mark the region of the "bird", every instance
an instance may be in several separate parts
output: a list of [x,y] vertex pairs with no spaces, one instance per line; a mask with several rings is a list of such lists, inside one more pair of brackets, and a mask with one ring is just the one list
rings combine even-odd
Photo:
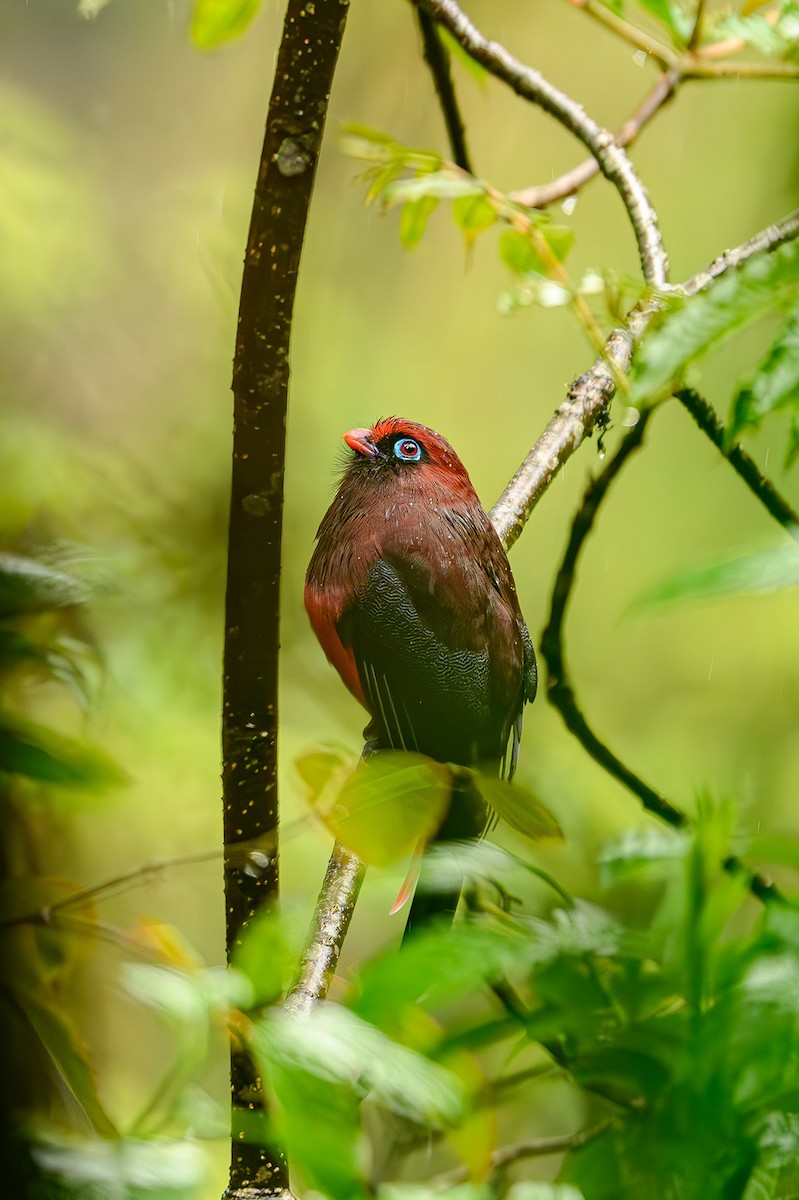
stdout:
[[[440,433],[408,419],[392,416],[341,435],[349,451],[335,496],[321,522],[305,579],[304,602],[314,632],[326,656],[371,718],[364,731],[366,755],[383,750],[414,751],[441,763],[477,768],[512,779],[517,764],[524,706],[535,699],[537,679],[536,658],[505,549],[455,451]],[[447,813],[435,837],[443,842],[480,837],[491,820],[480,794],[467,783],[455,781]],[[458,894],[438,896],[416,894],[411,905],[405,936],[440,913],[453,916]]]

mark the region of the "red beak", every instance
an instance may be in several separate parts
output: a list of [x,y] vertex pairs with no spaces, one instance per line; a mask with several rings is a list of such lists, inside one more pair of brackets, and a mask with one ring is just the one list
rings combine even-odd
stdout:
[[355,428],[342,435],[343,439],[348,446],[358,453],[370,457],[375,457],[378,453],[377,448],[372,439],[371,430],[364,428]]

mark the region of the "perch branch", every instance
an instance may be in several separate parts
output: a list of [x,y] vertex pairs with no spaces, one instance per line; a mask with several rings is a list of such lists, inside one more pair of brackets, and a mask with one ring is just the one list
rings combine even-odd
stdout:
[[636,238],[644,276],[648,283],[658,287],[666,286],[668,265],[658,227],[657,216],[645,190],[623,149],[617,145],[612,134],[593,121],[575,101],[555,87],[536,70],[522,63],[500,44],[485,39],[454,0],[417,0],[418,4],[436,21],[446,27],[468,54],[522,97],[534,103],[554,117],[580,140],[597,160],[602,172],[617,189],[626,207]]
[[414,8],[422,39],[424,56],[431,73],[445,124],[454,162],[470,174],[474,174],[469,157],[464,123],[462,119],[453,83],[448,51],[439,38],[433,19],[414,1]]
[[[275,836],[277,825],[277,694],[280,563],[290,336],[297,275],[330,91],[346,19],[349,0],[288,0],[271,92],[244,263],[233,374],[234,425],[225,628],[222,732],[227,958],[231,957],[255,912],[277,899],[278,865],[274,844],[268,854],[242,853],[243,847]],[[228,1199],[283,1194],[288,1182],[285,1162],[279,1153],[265,1145],[232,1139]],[[250,1057],[235,1045],[231,1051],[231,1096],[235,1129],[239,1110],[249,1114],[255,1104],[262,1106],[260,1081]]]
[[353,854],[336,841],[330,858],[311,924],[312,935],[303,954],[297,979],[285,1001],[286,1010],[296,1014],[308,1012],[317,1000],[326,995],[335,972],[343,942],[346,936],[365,872],[365,865]]

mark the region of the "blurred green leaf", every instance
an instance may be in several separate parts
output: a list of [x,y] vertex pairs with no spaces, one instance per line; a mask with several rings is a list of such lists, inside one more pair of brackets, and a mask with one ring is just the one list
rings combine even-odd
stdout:
[[110,4],[112,0],[79,0],[78,9],[80,15],[88,19],[96,18],[102,10]]
[[413,852],[420,841],[428,839],[439,827],[451,795],[452,777],[449,768],[419,754],[386,751],[363,760],[338,788],[327,788],[317,800],[316,811],[337,839],[367,863],[383,866]]
[[389,1030],[403,1026],[410,1007],[422,1002],[427,1006],[437,1006],[459,997],[464,997],[505,976],[515,974],[528,965],[533,952],[523,932],[511,925],[502,927],[465,920],[449,926],[425,929],[404,944],[400,954],[393,949],[378,956],[362,966],[358,976],[352,1006],[361,1017]]
[[430,172],[424,172],[409,179],[397,180],[386,185],[383,193],[386,206],[391,207],[399,203],[403,204],[423,198],[450,199],[478,196],[484,194],[485,188],[481,183],[464,172],[447,169],[443,169]]
[[468,54],[457,40],[442,25],[436,24],[435,29],[438,36],[451,55],[462,65],[477,84],[484,87],[488,79],[488,70]]
[[799,582],[799,546],[788,545],[737,557],[681,573],[647,592],[634,603],[633,611],[646,612],[662,609],[677,603],[744,593],[761,593],[794,586]]
[[783,305],[793,303],[799,286],[799,242],[790,242],[772,251],[754,256],[737,269],[726,272],[698,294],[682,302],[675,296],[669,297],[663,314],[644,337],[634,359],[631,377],[630,402],[638,405],[660,398],[674,388],[689,364],[699,359],[713,347],[753,320]]
[[756,12],[746,14],[726,13],[713,25],[713,35],[715,39],[732,38],[737,39],[766,57],[781,59],[795,57],[799,43],[799,28],[796,5],[783,3],[778,20],[767,20],[764,14]]
[[349,1086],[323,1078],[312,1071],[304,1070],[301,1063],[264,1058],[256,1042],[256,1059],[274,1099],[270,1099],[271,1120],[268,1145],[274,1145],[277,1137],[291,1163],[293,1173],[299,1174],[311,1191],[334,1200],[353,1200],[366,1194],[367,1163],[365,1142],[360,1126],[360,1096]]
[[83,603],[88,599],[90,592],[86,584],[72,576],[44,565],[37,560],[0,552],[0,617],[6,617],[47,611]]
[[253,988],[252,1004],[244,1007],[259,1007],[273,1002],[283,995],[296,972],[302,945],[296,930],[290,929],[284,912],[267,911],[256,915],[248,924],[233,952],[230,966],[247,977]]
[[490,203],[483,194],[459,197],[452,201],[452,212],[456,225],[462,230],[467,248],[473,244],[478,235],[494,225],[499,218],[495,206]]
[[647,11],[665,26],[671,36],[674,45],[679,45],[690,32],[691,22],[677,5],[672,3],[668,0],[637,0],[638,5]]
[[790,407],[799,415],[799,304],[789,314],[788,320],[750,381],[739,390],[733,401],[731,419],[728,426],[727,439],[732,442],[747,427],[758,427],[766,415],[774,411]]
[[691,845],[690,835],[681,831],[651,826],[640,829],[628,830],[606,843],[599,852],[598,863],[603,887],[612,886],[644,868],[656,867],[671,870],[675,862],[680,863],[685,861]]
[[411,249],[419,243],[424,235],[429,218],[438,206],[439,200],[434,197],[422,196],[417,199],[404,202],[401,212],[399,230],[401,243],[405,249]]
[[33,1146],[33,1153],[36,1163],[46,1176],[58,1178],[68,1187],[70,1195],[90,1197],[145,1197],[149,1200],[189,1200],[197,1195],[197,1189],[210,1183],[209,1161],[201,1148],[191,1141],[114,1139],[105,1141],[76,1140],[69,1142],[53,1142]]
[[501,233],[499,239],[499,253],[503,261],[514,274],[522,276],[531,273],[543,275],[547,274],[546,266],[535,249],[528,234],[514,229],[504,229]]
[[120,785],[126,781],[126,777],[120,768],[101,751],[85,746],[42,727],[6,714],[0,714],[0,772],[67,788],[98,789]]
[[486,802],[495,813],[515,830],[534,840],[545,838],[563,838],[563,832],[556,818],[546,806],[528,790],[503,780],[474,773],[473,777],[474,785]]
[[790,867],[799,872],[799,843],[794,836],[773,834],[758,834],[748,840],[745,846],[745,854],[756,861]]
[[242,34],[252,22],[260,9],[260,0],[195,0],[191,26],[191,36],[194,43],[199,49],[211,49]]
[[315,1006],[309,1013],[296,1016],[281,1010],[271,1010],[257,1023],[255,1047],[269,1071],[277,1063],[285,1069],[297,1068],[323,1081],[349,1086],[359,1097],[370,1095],[389,1111],[435,1128],[442,1128],[458,1120],[462,1113],[463,1100],[460,1082],[451,1072],[388,1037],[375,1027],[341,1006],[325,1002]]
[[55,1003],[49,1003],[44,994],[35,994],[23,988],[15,998],[58,1074],[90,1122],[95,1131],[106,1138],[116,1136],[117,1130],[102,1101],[98,1090],[95,1065],[83,1037],[67,1009]]
[[513,1183],[507,1193],[507,1200],[584,1200],[583,1193],[570,1184],[527,1181]]

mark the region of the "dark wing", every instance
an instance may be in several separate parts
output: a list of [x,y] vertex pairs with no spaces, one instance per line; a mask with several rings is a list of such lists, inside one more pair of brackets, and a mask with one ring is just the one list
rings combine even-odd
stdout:
[[523,702],[525,648],[520,625],[474,555],[444,559],[411,553],[386,553],[371,566],[364,591],[346,608],[336,627],[343,644],[352,649],[379,746],[421,751],[441,761],[469,763],[501,759],[517,713]]

